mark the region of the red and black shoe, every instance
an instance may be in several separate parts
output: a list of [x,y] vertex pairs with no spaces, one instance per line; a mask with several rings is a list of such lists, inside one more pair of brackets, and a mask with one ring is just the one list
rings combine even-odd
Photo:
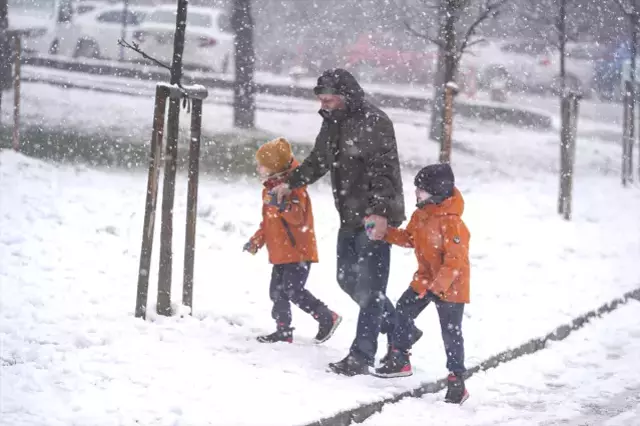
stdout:
[[[423,335],[423,332],[417,328],[414,328],[414,331],[410,337],[411,339],[411,345],[412,347],[416,344],[418,340],[420,340]],[[382,365],[386,364],[389,357],[393,349],[392,345],[389,343],[387,346],[387,352],[379,361],[381,365]]]
[[453,373],[450,373],[447,380],[447,392],[445,396],[445,402],[449,403],[462,405],[469,397],[469,393],[466,389],[463,377],[461,375],[457,375]]
[[329,315],[326,316],[326,318],[322,318],[314,316],[319,323],[318,331],[315,337],[315,343],[320,344],[325,342],[331,338],[342,321],[342,317],[335,312],[329,311]]
[[292,333],[294,329],[289,327],[281,327],[279,326],[277,330],[273,333],[266,335],[259,336],[256,338],[258,342],[265,343],[271,343],[284,342],[291,343],[293,342]]
[[409,358],[411,354],[407,351],[401,351],[397,349],[393,349],[388,352],[385,363],[380,367],[376,369],[374,375],[378,377],[385,378],[405,377],[413,375],[412,367]]

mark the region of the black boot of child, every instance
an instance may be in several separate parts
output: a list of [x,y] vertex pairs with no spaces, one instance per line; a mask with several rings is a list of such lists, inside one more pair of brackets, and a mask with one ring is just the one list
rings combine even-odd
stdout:
[[265,343],[272,343],[283,342],[292,343],[293,340],[292,335],[293,328],[289,327],[281,327],[279,326],[277,330],[273,333],[266,335],[258,336],[257,338],[258,342]]
[[318,331],[315,337],[315,342],[319,344],[325,342],[331,338],[335,331],[342,321],[342,317],[336,313],[331,311],[327,309],[323,315],[314,315],[314,318],[319,322]]
[[463,377],[452,373],[449,373],[447,384],[448,386],[447,392],[445,396],[445,402],[455,404],[462,404],[468,399],[469,395],[468,391],[466,389]]

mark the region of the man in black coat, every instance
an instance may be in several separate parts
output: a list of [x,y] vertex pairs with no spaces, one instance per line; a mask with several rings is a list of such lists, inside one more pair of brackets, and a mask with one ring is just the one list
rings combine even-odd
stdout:
[[291,189],[313,183],[330,171],[335,205],[340,217],[340,227],[337,246],[337,279],[340,286],[360,307],[356,336],[347,357],[341,361],[329,365],[332,371],[346,375],[367,374],[374,361],[379,333],[388,329],[394,313],[393,306],[386,296],[390,262],[390,245],[383,240],[388,225],[399,226],[405,219],[404,199],[398,154],[393,124],[384,112],[366,100],[363,89],[349,72],[341,69],[334,69],[323,72],[314,90],[321,103],[320,114],[324,119],[312,151],[300,166],[294,170],[284,185],[274,188],[279,199],[288,195]]

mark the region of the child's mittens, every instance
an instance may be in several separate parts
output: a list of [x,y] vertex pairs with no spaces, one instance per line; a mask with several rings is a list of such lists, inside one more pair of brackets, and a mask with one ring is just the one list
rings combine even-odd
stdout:
[[252,241],[248,241],[243,247],[243,251],[249,252],[250,254],[254,255],[257,253],[258,249],[258,248]]
[[371,240],[373,232],[373,231],[375,228],[375,222],[370,221],[365,224],[365,230],[367,234],[367,235]]
[[284,211],[286,208],[286,201],[283,197],[282,202],[278,203],[277,198],[277,194],[274,192],[269,192],[268,194],[270,197],[269,201],[266,205],[277,207],[279,211]]

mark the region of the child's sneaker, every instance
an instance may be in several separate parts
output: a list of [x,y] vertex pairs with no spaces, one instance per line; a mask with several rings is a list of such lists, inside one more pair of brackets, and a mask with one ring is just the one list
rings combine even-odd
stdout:
[[292,343],[293,341],[292,334],[293,328],[278,327],[278,328],[275,332],[270,334],[257,337],[258,342],[265,343],[272,343],[283,342]]
[[374,376],[385,378],[405,377],[410,376],[413,374],[409,358],[410,354],[406,351],[401,351],[393,348],[388,354],[385,364],[375,370]]
[[461,376],[450,373],[448,377],[447,383],[448,387],[447,392],[445,396],[445,402],[455,404],[462,404],[469,398],[469,394],[465,387],[464,380]]
[[[414,331],[412,336],[411,345],[412,346],[416,344],[419,339],[423,336],[423,332],[419,329],[414,327]],[[389,357],[393,349],[392,345],[388,343],[387,348],[387,352],[380,360],[380,364],[382,365],[386,364]]]
[[342,317],[335,312],[329,311],[330,315],[326,318],[316,317],[319,323],[318,331],[315,337],[315,343],[320,344],[326,342],[330,338],[331,338],[335,331],[342,321]]

